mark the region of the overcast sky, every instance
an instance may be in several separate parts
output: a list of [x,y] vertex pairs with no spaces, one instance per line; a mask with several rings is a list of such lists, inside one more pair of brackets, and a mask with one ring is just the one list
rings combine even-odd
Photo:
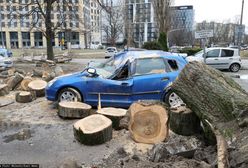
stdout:
[[[175,5],[193,5],[193,7],[195,11],[195,20],[196,22],[200,22],[204,20],[210,21],[227,22],[233,22],[239,18],[241,14],[241,12],[242,0],[175,0]],[[248,1],[246,0],[245,0],[244,5],[244,9],[243,24],[245,24],[247,30],[248,24]]]

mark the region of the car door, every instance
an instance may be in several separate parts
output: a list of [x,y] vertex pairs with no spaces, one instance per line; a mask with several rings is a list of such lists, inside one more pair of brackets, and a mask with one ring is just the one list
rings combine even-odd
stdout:
[[163,58],[158,57],[156,58],[146,58],[136,59],[134,63],[134,66],[132,74],[133,79],[132,98],[133,101],[142,100],[149,100],[151,99],[160,100],[163,93],[163,89],[173,80],[173,72],[168,72],[165,61]]
[[230,65],[230,64],[233,60],[234,50],[228,49],[221,49],[221,54],[219,60],[220,65],[219,63],[220,70],[221,69],[228,69]]
[[123,107],[130,107],[128,106],[132,103],[131,96],[132,89],[133,83],[133,79],[128,77],[129,75],[129,65],[124,65],[112,79],[107,79],[100,77],[93,77],[89,78],[88,76],[86,83],[87,87],[87,91],[86,98],[85,102],[88,103],[96,105],[98,104],[98,97],[100,93],[100,95],[102,106]]
[[206,64],[215,68],[219,68],[220,64],[219,55],[220,57],[220,49],[211,49],[213,50],[209,50],[206,54]]

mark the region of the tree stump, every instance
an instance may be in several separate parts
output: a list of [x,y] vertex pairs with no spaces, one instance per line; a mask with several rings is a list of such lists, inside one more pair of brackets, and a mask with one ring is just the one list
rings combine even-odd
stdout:
[[172,108],[170,110],[170,117],[169,121],[170,129],[174,132],[180,135],[184,135],[187,136],[196,134],[200,132],[200,127],[201,129],[200,122],[200,121],[196,114],[190,110],[190,109],[185,106],[178,106],[180,107]]
[[8,80],[7,83],[7,84],[10,89],[10,90],[14,90],[16,87],[23,79],[24,78],[23,75],[19,74],[20,73],[15,73],[15,75]]
[[32,77],[28,76],[26,78],[25,76],[20,85],[21,90],[26,91],[28,91],[29,90],[28,85],[31,81],[33,81]]
[[47,85],[47,82],[42,80],[35,80],[31,81],[28,85],[29,90],[35,92],[36,97],[43,97],[45,94],[45,89]]
[[103,108],[99,110],[97,110],[98,115],[99,114],[101,114],[109,118],[110,120],[111,118],[112,123],[112,127],[115,129],[119,129],[120,121],[126,114],[127,112],[127,110],[118,108]]
[[16,102],[22,103],[26,103],[30,102],[34,99],[33,95],[29,92],[25,91],[21,91],[23,92],[16,93]]
[[101,144],[112,139],[112,121],[106,117],[102,115],[96,114],[89,116],[82,119],[76,122],[73,127],[74,133],[75,138],[80,142],[83,144],[88,145],[94,145]]
[[91,113],[91,106],[87,104],[79,102],[71,102],[63,101],[59,103],[58,114],[60,117],[65,118],[83,118],[89,116]]
[[144,102],[136,102],[131,105],[129,109],[130,113],[129,130],[134,141],[142,143],[147,143],[152,144],[161,142],[165,140],[168,136],[169,132],[167,123],[168,121],[168,112],[166,106],[158,102],[150,102],[152,103]]
[[4,84],[0,84],[0,96],[4,96],[8,94],[9,94],[9,89],[8,85]]

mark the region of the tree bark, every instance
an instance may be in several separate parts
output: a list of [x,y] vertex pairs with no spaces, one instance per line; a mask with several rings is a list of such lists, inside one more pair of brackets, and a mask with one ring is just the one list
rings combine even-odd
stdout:
[[64,101],[59,103],[58,114],[60,117],[65,118],[84,118],[90,115],[91,113],[91,106],[87,104],[79,102],[68,102]]
[[112,139],[112,121],[106,117],[102,115],[96,114],[89,116],[82,119],[78,121],[73,125],[74,135],[77,140],[83,144],[88,145],[94,145],[101,144]]
[[[248,165],[248,149],[247,140],[244,144],[242,140],[244,137],[248,138],[248,133],[247,128],[248,122],[248,94],[236,83],[230,78],[219,71],[212,68],[204,64],[196,62],[192,62],[187,65],[182,71],[177,79],[172,86],[172,90],[177,94],[178,94],[191,110],[195,112],[199,118],[203,121],[207,120],[215,129],[219,131],[222,136],[228,141],[232,142],[238,146],[237,151],[242,157],[239,161],[239,164],[243,162]],[[241,126],[247,129],[240,129]],[[241,133],[243,137],[239,136]]]
[[46,28],[46,35],[47,51],[47,59],[50,60],[54,60],[54,56],[53,49],[52,41],[54,37],[54,33],[52,29],[51,14],[53,1],[47,1],[46,6],[45,24]]
[[28,84],[32,81],[34,80],[30,77],[28,76],[24,77],[24,78],[21,83],[20,86],[21,90],[26,91],[28,91],[29,87],[28,89]]
[[190,109],[185,106],[178,106],[180,107],[172,108],[170,110],[170,117],[169,121],[170,129],[174,132],[180,135],[184,135],[187,136],[196,134],[200,132],[200,127],[201,129],[200,122],[200,121],[196,114],[190,110]]
[[159,102],[152,101],[150,102],[144,102],[140,101],[142,102],[137,102],[132,104],[129,109],[130,114],[129,129],[131,136],[136,142],[147,143],[151,144],[158,143],[163,141],[167,138],[169,134],[168,123],[168,112],[167,107],[162,104]]
[[110,120],[111,118],[112,123],[112,127],[117,130],[120,129],[120,120],[126,115],[127,111],[128,110],[117,108],[103,108],[99,110],[97,110],[97,113],[105,116],[109,118]]

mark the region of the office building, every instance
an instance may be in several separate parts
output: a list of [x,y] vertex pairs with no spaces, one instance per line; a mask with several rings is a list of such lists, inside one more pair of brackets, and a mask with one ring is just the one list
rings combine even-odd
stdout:
[[[34,14],[32,15],[26,15],[29,11],[34,10],[37,4],[27,5],[22,4],[34,3],[34,0],[0,0],[0,45],[3,45],[8,48],[41,48],[46,47],[46,39],[42,32],[45,30],[45,26],[44,19],[42,19],[42,16]],[[71,47],[78,48],[85,48],[89,40],[90,35],[91,23],[91,9],[90,0],[71,0],[67,1],[67,3],[63,5],[63,0],[59,0],[59,6],[56,2],[53,6],[51,17],[53,27],[57,27],[53,39],[53,46],[60,46],[65,43],[70,43]]]

